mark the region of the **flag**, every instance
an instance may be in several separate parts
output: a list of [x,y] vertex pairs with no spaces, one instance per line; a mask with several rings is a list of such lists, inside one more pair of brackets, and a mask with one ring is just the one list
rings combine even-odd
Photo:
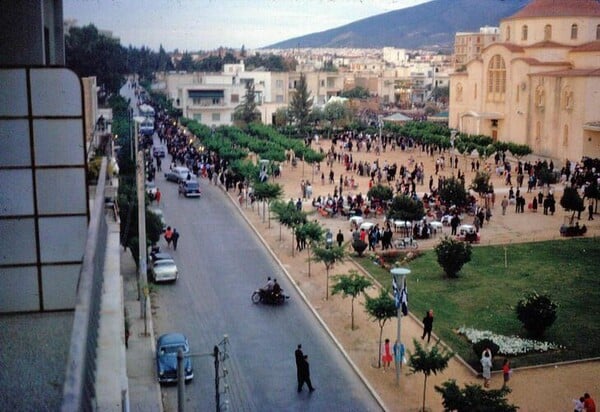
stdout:
[[394,298],[396,307],[398,310],[401,306],[401,297],[400,292],[398,288],[396,277],[396,275],[393,275],[392,283],[393,291]]
[[407,292],[406,279],[404,279],[403,287],[401,293],[400,300],[401,304],[402,312],[404,316],[407,316],[408,312]]

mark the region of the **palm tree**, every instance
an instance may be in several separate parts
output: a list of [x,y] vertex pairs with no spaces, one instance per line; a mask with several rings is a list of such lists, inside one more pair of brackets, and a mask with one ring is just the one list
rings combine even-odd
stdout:
[[420,342],[413,338],[413,342],[415,349],[414,353],[410,354],[409,365],[411,373],[414,374],[419,372],[424,374],[423,406],[421,411],[425,411],[425,401],[427,381],[428,378],[432,373],[436,375],[440,372],[447,368],[449,361],[454,355],[452,352],[449,352],[445,349],[440,347],[440,340],[428,351],[418,343]]
[[359,275],[356,270],[350,270],[349,275],[339,275],[335,277],[337,283],[333,285],[332,292],[332,296],[342,292],[342,297],[345,298],[351,295],[351,330],[354,330],[354,302],[356,298],[368,288],[372,286],[372,282],[364,276]]

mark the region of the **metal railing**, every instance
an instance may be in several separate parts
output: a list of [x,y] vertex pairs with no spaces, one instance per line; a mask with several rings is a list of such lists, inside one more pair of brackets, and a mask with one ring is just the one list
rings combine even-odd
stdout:
[[106,179],[107,160],[105,156],[102,160],[94,203],[89,224],[84,256],[77,289],[77,297],[65,379],[63,387],[63,399],[61,408],[62,412],[81,411],[92,411],[96,409],[96,400],[95,381],[97,366],[97,344],[99,328],[104,262],[108,229],[105,217],[104,194]]

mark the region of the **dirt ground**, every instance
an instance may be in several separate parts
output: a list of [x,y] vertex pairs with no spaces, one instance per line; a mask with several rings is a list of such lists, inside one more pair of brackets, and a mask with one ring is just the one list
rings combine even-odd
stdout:
[[[377,367],[377,358],[379,326],[368,319],[361,304],[363,299],[355,302],[355,331],[350,328],[350,300],[337,296],[326,297],[324,264],[312,263],[309,277],[306,252],[292,256],[292,238],[288,229],[280,230],[278,221],[272,221],[270,227],[257,212],[257,206],[242,205],[240,209],[278,258],[292,280],[298,287],[389,411],[419,411],[422,402],[423,390],[423,375],[407,375],[408,368],[403,369],[398,387],[394,365],[387,371]],[[588,391],[596,399],[600,397],[600,360],[545,367],[515,370],[510,385],[512,392],[507,398],[523,411],[573,411],[573,399]],[[493,175],[492,180],[497,198],[490,223],[483,226],[481,244],[513,243],[560,238],[558,229],[566,214],[558,204],[563,186],[559,184],[552,188],[557,202],[557,210],[554,216],[544,215],[540,209],[537,213],[527,210],[522,214],[516,214],[513,206],[509,206],[506,215],[501,214],[500,199],[509,192],[502,176]],[[333,194],[334,185],[321,183],[320,172],[313,173],[311,166],[300,163],[295,167],[285,164],[281,178],[274,180],[284,187],[285,199],[301,197],[300,180],[313,180],[313,196]],[[442,411],[441,397],[433,387],[454,378],[461,387],[466,383],[484,383],[455,357],[443,373],[429,378],[426,395],[427,411]],[[434,163],[437,156],[428,156],[418,151],[406,152],[396,151],[376,154],[352,151],[354,161],[373,161],[378,158],[381,165],[386,158],[389,164],[409,165],[409,156],[425,165],[425,185],[416,187],[420,195],[427,191],[429,175],[435,170]],[[402,321],[402,341],[411,346],[412,338],[419,338],[422,330],[419,319],[410,313]],[[314,214],[323,226],[331,229],[335,235],[341,228],[346,240],[350,240],[350,224],[345,218],[327,218]],[[582,222],[588,226],[587,236],[598,236],[600,232],[600,215],[587,222],[587,212],[582,214]],[[394,319],[384,327],[384,336],[394,342],[397,332],[397,321]],[[354,175],[359,187],[350,193],[361,192],[364,196],[368,190],[368,178]],[[345,273],[357,267],[350,261],[336,265],[331,274]],[[459,156],[459,168],[466,172],[467,183],[475,175],[470,172],[470,159],[465,171],[465,160]],[[491,388],[499,388],[502,384],[502,374],[495,373],[492,377]],[[340,174],[347,175],[342,164],[335,163],[333,167],[336,183]],[[438,241],[431,239],[419,242],[419,249],[432,248]],[[438,174],[451,177],[457,170],[447,168]],[[522,190],[528,205],[534,194],[526,193],[526,186]],[[314,210],[308,199],[302,208],[307,211]],[[331,141],[320,141],[325,152],[331,145]],[[379,292],[374,288],[368,291],[373,296]],[[328,170],[323,162],[322,169],[327,177]],[[444,226],[443,233],[449,233],[450,229]],[[313,377],[317,387],[319,375]],[[371,222],[384,221],[378,217]],[[238,201],[231,191],[232,200]]]

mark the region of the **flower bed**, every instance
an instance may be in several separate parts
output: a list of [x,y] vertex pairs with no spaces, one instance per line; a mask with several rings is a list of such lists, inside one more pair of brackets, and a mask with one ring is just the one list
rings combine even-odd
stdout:
[[489,339],[499,346],[499,353],[505,355],[520,355],[532,352],[546,352],[550,350],[555,350],[565,348],[560,345],[553,343],[521,338],[517,336],[508,336],[495,334],[489,331],[483,331],[465,327],[464,326],[458,329],[457,333],[466,337],[471,343],[476,343],[484,339]]

